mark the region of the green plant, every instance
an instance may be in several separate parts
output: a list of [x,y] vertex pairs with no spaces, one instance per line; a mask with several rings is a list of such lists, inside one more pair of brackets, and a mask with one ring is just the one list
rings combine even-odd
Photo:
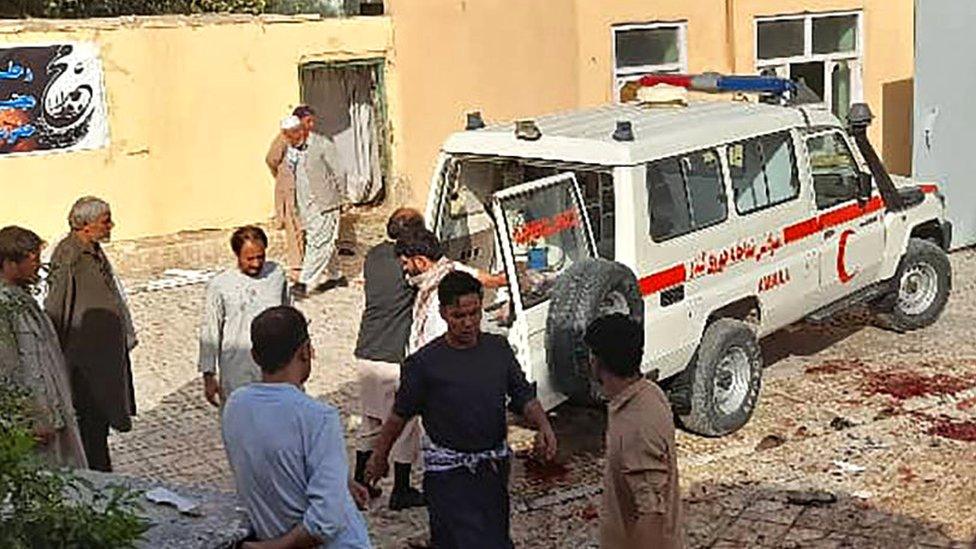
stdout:
[[119,486],[98,489],[88,481],[66,470],[53,470],[45,466],[36,454],[29,421],[24,412],[30,405],[29,396],[6,382],[0,382],[0,547],[15,549],[132,547],[149,527],[148,522],[138,514],[138,492]]

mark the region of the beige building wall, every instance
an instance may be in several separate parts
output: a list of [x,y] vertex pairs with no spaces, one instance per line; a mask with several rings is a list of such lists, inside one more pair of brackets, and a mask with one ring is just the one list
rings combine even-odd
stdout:
[[573,2],[566,0],[386,0],[395,26],[394,42],[400,85],[401,116],[396,121],[403,140],[398,146],[403,177],[413,191],[412,202],[422,204],[426,196],[436,156],[445,136],[464,127],[466,112],[480,110],[488,123],[577,107],[579,99],[576,19]]
[[116,238],[126,239],[214,227],[224,228],[269,218],[272,207],[271,181],[262,160],[279,118],[299,101],[298,67],[304,61],[386,57],[385,91],[391,132],[393,182],[408,191],[408,201],[418,205],[425,200],[437,152],[446,135],[463,128],[465,112],[480,110],[489,123],[610,102],[613,94],[612,25],[624,23],[686,21],[688,71],[755,72],[755,16],[861,9],[864,15],[863,94],[878,117],[871,136],[892,172],[910,172],[913,56],[913,0],[614,0],[387,0],[389,16],[345,19],[305,20],[298,18],[162,18],[76,22],[0,22],[0,44],[53,43],[72,40],[93,41],[100,45],[109,113],[110,145],[102,150],[0,159],[5,198],[0,201],[0,223],[20,223],[36,229],[49,240],[64,231],[66,211],[76,196],[96,193],[112,202],[118,223]]
[[862,10],[864,23],[863,78],[864,100],[869,103],[877,118],[870,137],[891,171],[902,174],[910,174],[911,142],[913,51],[913,0],[717,0],[701,0],[694,2],[679,0],[661,0],[651,3],[641,0],[621,0],[613,2],[595,2],[591,0],[576,0],[580,41],[580,102],[583,107],[613,101],[613,56],[611,27],[618,24],[686,21],[687,25],[687,58],[689,73],[711,71],[746,74],[755,74],[755,17],[852,10]]
[[[110,145],[98,150],[19,157],[0,157],[0,178],[4,187],[0,208],[0,224],[20,223],[51,239],[66,231],[66,213],[75,198],[89,193],[103,197],[113,205],[117,240],[214,227],[222,228],[268,219],[273,209],[272,180],[262,160],[282,116],[299,102],[298,66],[305,61],[391,55],[392,31],[390,19],[372,17],[313,21],[283,18],[278,23],[250,18],[216,18],[209,20],[180,18],[38,23],[9,22],[0,24],[0,45],[92,41],[100,46],[109,115]],[[396,90],[396,71],[388,68],[387,85]],[[390,100],[390,117],[398,116],[396,100]]]

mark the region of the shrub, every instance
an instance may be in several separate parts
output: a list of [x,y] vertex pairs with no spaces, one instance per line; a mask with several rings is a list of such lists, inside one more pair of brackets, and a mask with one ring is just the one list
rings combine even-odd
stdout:
[[16,549],[111,547],[132,547],[149,527],[148,522],[137,514],[139,493],[120,486],[112,486],[99,490],[86,480],[66,470],[53,470],[45,466],[35,452],[35,445],[24,410],[29,409],[30,401],[26,394],[0,382],[0,547]]

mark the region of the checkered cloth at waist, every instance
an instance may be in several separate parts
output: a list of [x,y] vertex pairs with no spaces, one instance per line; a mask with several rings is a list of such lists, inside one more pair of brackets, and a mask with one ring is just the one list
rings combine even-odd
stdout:
[[479,452],[463,452],[440,446],[435,443],[425,436],[423,443],[423,455],[425,472],[444,472],[463,467],[467,468],[471,473],[475,473],[479,464],[485,461],[497,461],[509,458],[512,452],[504,441],[496,448]]

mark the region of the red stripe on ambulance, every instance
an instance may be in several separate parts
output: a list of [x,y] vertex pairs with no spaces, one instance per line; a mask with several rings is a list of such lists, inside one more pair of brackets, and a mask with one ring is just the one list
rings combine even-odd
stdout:
[[[871,214],[884,208],[884,203],[881,197],[875,196],[863,206],[855,204],[832,210],[813,218],[783,228],[783,244],[789,244],[818,233],[822,230],[849,222],[862,216]],[[652,274],[639,280],[639,287],[642,295],[647,296],[682,284],[688,280],[687,269],[683,263]],[[937,185],[921,185],[923,192],[931,193],[937,191]]]

